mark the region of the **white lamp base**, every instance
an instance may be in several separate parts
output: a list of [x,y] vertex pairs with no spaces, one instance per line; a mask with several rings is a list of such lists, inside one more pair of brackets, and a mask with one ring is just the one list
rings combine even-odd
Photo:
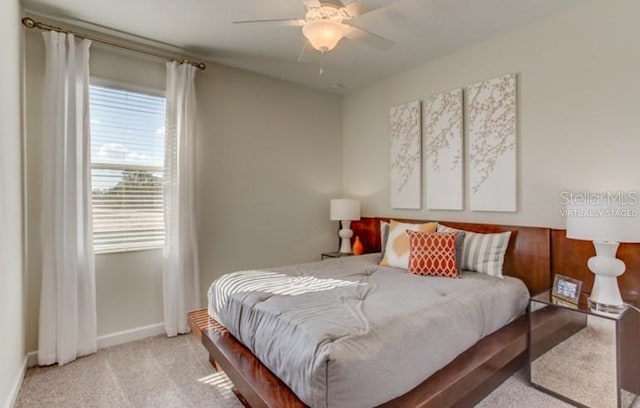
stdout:
[[619,244],[618,242],[593,241],[596,251],[596,256],[590,258],[588,262],[589,269],[594,273],[595,277],[594,283],[589,301],[590,308],[596,312],[607,314],[617,315],[624,311],[626,307],[620,293],[618,285],[617,278],[623,274],[626,268],[624,262],[615,257]]
[[343,220],[341,223],[342,229],[338,232],[341,239],[340,253],[344,253],[348,254],[352,253],[351,241],[350,240],[353,235],[353,231],[350,228],[351,221],[347,220]]

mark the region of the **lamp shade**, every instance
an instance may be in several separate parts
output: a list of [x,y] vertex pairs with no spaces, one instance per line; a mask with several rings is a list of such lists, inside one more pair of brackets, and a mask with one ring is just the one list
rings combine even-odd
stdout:
[[332,199],[330,202],[330,220],[336,221],[359,220],[361,208],[360,201],[351,199]]
[[343,25],[336,21],[328,19],[311,20],[305,24],[302,29],[303,34],[309,41],[314,48],[322,52],[326,52],[332,50],[344,36],[344,32]]
[[640,242],[640,218],[637,205],[635,207],[627,205],[623,206],[612,203],[602,203],[604,204],[566,205],[565,209],[566,225],[566,236],[571,239],[630,243],[636,243]]

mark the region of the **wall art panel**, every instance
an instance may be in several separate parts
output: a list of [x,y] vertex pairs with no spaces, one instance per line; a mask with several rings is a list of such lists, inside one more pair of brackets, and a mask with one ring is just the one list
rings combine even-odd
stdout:
[[474,211],[492,211],[515,212],[517,191],[516,141],[516,74],[510,74],[469,86],[466,93],[469,152],[469,182],[470,208]]
[[464,184],[463,149],[463,97],[462,88],[434,95],[426,99],[423,104],[424,143],[423,152],[425,158],[426,204],[427,209],[450,210],[462,210],[464,206],[463,188]]
[[391,190],[390,195],[392,209],[421,209],[422,184],[421,127],[421,104],[419,100],[392,107],[390,111],[390,142],[391,160],[390,164],[391,174]]

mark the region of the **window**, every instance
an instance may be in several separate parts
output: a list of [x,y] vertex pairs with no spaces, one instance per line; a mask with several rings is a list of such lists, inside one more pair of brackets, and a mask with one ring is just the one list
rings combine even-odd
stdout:
[[164,240],[163,200],[162,190],[164,153],[165,97],[104,86],[90,85],[91,146],[91,168],[94,253],[105,253],[157,248],[162,247]]

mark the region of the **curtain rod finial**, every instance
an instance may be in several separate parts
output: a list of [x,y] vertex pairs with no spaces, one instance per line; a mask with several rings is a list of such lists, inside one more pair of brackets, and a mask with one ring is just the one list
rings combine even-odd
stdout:
[[36,27],[36,23],[32,18],[28,17],[24,17],[21,21],[22,21],[22,24],[28,28],[32,28]]
[[196,65],[198,69],[199,67],[199,69],[204,71],[206,68],[206,64],[201,62],[197,64]]

